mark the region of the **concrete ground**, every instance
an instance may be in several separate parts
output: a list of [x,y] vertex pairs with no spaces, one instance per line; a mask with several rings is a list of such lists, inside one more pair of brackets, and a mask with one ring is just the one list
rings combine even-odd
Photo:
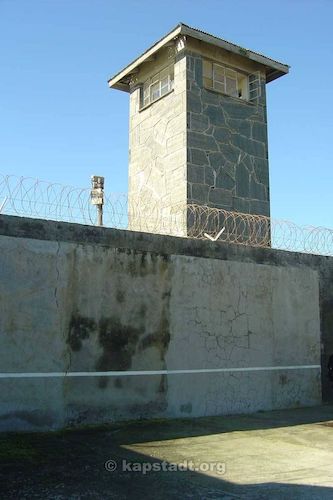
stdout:
[[[236,498],[257,499],[333,499],[333,405],[312,408],[258,413],[246,416],[237,416],[116,424],[108,427],[39,434],[0,434],[0,498],[9,499],[177,499],[232,499]],[[181,470],[175,470],[175,464],[182,464]]]

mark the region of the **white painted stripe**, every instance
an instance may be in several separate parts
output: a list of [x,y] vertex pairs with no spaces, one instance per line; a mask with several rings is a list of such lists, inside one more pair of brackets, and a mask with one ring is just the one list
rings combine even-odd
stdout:
[[263,371],[293,370],[308,369],[320,369],[321,365],[299,365],[297,366],[283,366],[261,367],[250,367],[228,368],[206,369],[188,369],[172,370],[128,371],[116,371],[94,372],[56,372],[22,373],[0,373],[0,378],[42,378],[77,377],[110,377],[133,376],[167,375],[180,374],[212,373],[229,372],[240,372]]

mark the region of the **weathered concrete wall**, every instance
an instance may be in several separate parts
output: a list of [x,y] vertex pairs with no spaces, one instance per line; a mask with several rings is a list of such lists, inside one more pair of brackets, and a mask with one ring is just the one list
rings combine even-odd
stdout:
[[[0,334],[1,342],[0,359],[1,373],[21,374],[21,378],[0,377],[0,429],[29,428],[41,429],[122,419],[209,415],[318,404],[321,400],[320,368],[270,369],[276,367],[320,365],[320,329],[326,346],[332,337],[332,289],[328,284],[333,275],[333,259],[163,236],[1,216],[0,221]],[[163,373],[128,376],[129,371],[167,370]],[[90,372],[84,376],[76,377],[63,376],[63,372]],[[125,372],[112,377],[99,375],[99,372]],[[52,373],[47,377],[32,378],[31,373]],[[172,373],[172,370],[195,370],[187,373]],[[208,372],[228,368],[232,371]],[[250,369],[266,366],[265,370]]]

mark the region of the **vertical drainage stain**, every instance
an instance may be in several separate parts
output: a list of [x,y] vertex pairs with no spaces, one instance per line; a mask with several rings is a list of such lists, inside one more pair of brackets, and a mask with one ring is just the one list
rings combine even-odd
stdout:
[[[73,351],[81,351],[83,341],[89,338],[92,332],[98,335],[97,339],[102,352],[95,363],[95,369],[102,372],[111,371],[128,371],[132,366],[133,355],[142,353],[143,359],[145,350],[154,347],[158,353],[157,363],[161,370],[166,368],[165,358],[170,342],[170,309],[171,287],[170,259],[168,255],[131,251],[117,251],[127,255],[127,266],[121,269],[133,280],[151,275],[155,275],[159,289],[158,296],[151,301],[145,299],[140,302],[140,296],[138,298],[136,322],[135,326],[124,324],[117,315],[102,317],[97,323],[94,319],[82,316],[76,312],[72,314],[68,329],[67,343]],[[165,408],[167,404],[166,396],[167,390],[167,376],[162,375],[157,390],[157,399],[148,403],[157,409]],[[120,285],[115,296],[116,302],[123,308],[129,307],[127,292]],[[102,389],[106,388],[110,379],[102,376],[98,380],[98,387]],[[113,380],[115,389],[122,389],[124,383],[122,377],[117,377]],[[150,322],[156,324],[154,318],[157,314],[159,318],[157,326],[153,332],[146,334]]]
[[80,351],[82,344],[82,340],[89,338],[90,333],[96,330],[96,323],[93,319],[79,315],[78,313],[74,313],[71,317],[68,330],[67,343],[70,347],[72,351]]
[[[118,317],[112,317],[110,318],[103,318],[100,320],[98,329],[99,333],[98,335],[99,343],[103,350],[103,352],[96,364],[96,369],[102,371],[126,371],[132,366],[132,358],[135,352],[137,343],[141,333],[139,329],[126,325],[122,325]],[[106,388],[108,381],[107,377],[101,377],[98,384],[100,388]],[[116,387],[120,385],[118,380]]]

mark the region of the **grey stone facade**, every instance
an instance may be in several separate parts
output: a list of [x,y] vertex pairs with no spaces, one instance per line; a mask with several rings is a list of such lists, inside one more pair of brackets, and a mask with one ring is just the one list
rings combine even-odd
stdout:
[[204,88],[202,74],[202,55],[189,50],[186,55],[187,69],[187,202],[242,212],[270,216],[267,131],[265,84],[265,76],[261,73],[261,96],[251,103],[243,100],[218,93]]
[[[182,223],[182,213],[180,212],[181,220],[174,224],[174,211],[185,206],[187,193],[186,180],[186,59],[183,55],[176,61],[174,51],[163,50],[157,59],[142,67],[136,76],[136,80],[130,94],[129,173],[128,193],[129,199],[129,230],[141,230],[143,221],[145,221],[145,229],[154,232],[182,235],[186,235],[186,223]],[[140,85],[158,70],[169,65],[173,65],[174,71],[174,85],[171,92],[154,102],[143,108],[142,103],[142,89]]]
[[[227,229],[225,221],[236,216],[224,214],[223,210],[240,213],[270,216],[266,103],[266,84],[289,73],[289,66],[225,40],[179,22],[175,28],[109,80],[109,87],[130,93],[130,117],[129,208],[129,229],[142,230],[140,220],[148,221],[148,231],[180,236],[195,234],[191,229],[201,226],[210,231],[210,217],[218,218],[218,228],[221,224]],[[244,227],[239,234],[247,236]]]
[[[265,216],[270,215],[265,77],[262,66],[213,47],[203,46],[192,40],[188,40],[178,52],[175,48],[162,51],[157,58],[140,68],[133,81],[130,96],[129,229],[142,230],[141,220],[145,219],[149,231],[182,236],[200,231],[203,224],[208,232],[215,232],[209,219],[203,219],[190,205],[207,206],[225,210]],[[222,66],[235,68],[243,74],[256,76],[260,89],[258,97],[250,101],[230,96],[204,87],[203,72],[203,60],[215,61]],[[171,92],[146,107],[142,107],[142,86],[147,78],[169,65],[174,65],[174,85]],[[218,227],[225,227],[228,232],[228,222],[222,212],[213,216],[219,218]],[[248,236],[247,227],[239,227],[239,237],[245,241]],[[262,231],[259,221],[257,231]]]

